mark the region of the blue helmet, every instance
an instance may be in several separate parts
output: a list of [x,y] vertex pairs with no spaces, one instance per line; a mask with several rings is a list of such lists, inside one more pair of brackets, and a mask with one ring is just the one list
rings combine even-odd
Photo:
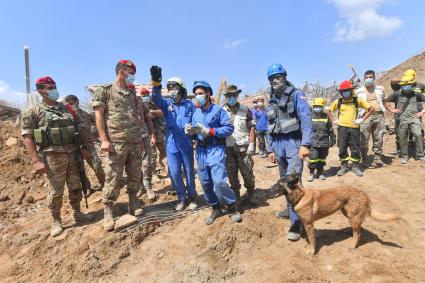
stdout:
[[193,93],[195,93],[195,90],[200,87],[201,87],[210,91],[212,97],[213,93],[213,91],[209,83],[205,81],[195,81],[193,87]]
[[282,65],[280,64],[274,64],[270,66],[267,71],[267,77],[269,78],[274,75],[279,74],[281,74],[285,76],[287,75],[286,71]]

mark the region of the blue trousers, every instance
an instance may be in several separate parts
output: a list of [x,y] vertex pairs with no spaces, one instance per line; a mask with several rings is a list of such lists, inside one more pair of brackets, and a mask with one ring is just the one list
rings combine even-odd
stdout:
[[[173,187],[176,191],[178,200],[183,201],[188,198],[196,196],[197,194],[195,187],[194,160],[194,155],[193,148],[191,144],[183,145],[182,147],[178,146],[173,142],[168,142],[166,148],[167,160],[168,164],[169,174]],[[182,167],[183,167],[187,183],[185,187],[182,175]],[[187,193],[185,192],[187,187]]]
[[211,146],[198,146],[196,151],[197,155],[198,176],[205,196],[206,201],[211,205],[224,204],[228,205],[236,203],[236,197],[234,192],[230,187],[227,181],[226,163],[225,156],[225,149],[224,145],[215,145]]
[[[290,136],[284,136],[277,138],[273,138],[271,145],[274,152],[279,165],[279,169],[280,177],[287,176],[294,172],[301,176],[303,168],[303,161],[299,157],[299,150],[301,146],[301,139],[295,139]],[[293,207],[290,205],[287,199],[287,205],[289,213],[291,224],[293,224],[297,221],[301,221],[295,212]]]

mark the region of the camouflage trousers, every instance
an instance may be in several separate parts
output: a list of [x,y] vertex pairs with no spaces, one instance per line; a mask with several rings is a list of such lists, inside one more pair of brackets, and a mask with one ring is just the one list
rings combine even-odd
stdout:
[[369,147],[369,141],[371,135],[373,142],[372,151],[376,154],[382,154],[383,148],[383,142],[385,130],[385,118],[383,114],[374,114],[369,117],[362,125],[361,123],[360,132],[360,150],[363,155],[367,154]]
[[151,146],[150,137],[148,136],[143,138],[144,151],[142,154],[142,161],[141,180],[141,185],[144,189],[148,188],[152,188],[152,178],[155,167],[155,163],[156,161],[153,157],[153,147]]
[[92,168],[95,173],[99,183],[102,188],[105,182],[105,175],[104,170],[102,166],[102,162],[100,158],[99,157],[97,150],[94,144],[93,143],[89,143],[87,147],[89,157],[86,160],[87,164]]
[[164,159],[166,157],[165,138],[164,134],[159,130],[157,130],[156,133],[157,144],[156,145],[152,147],[152,155],[151,157],[153,161],[153,171],[156,172],[157,168],[157,163],[158,153],[159,151],[159,159],[160,161]]
[[136,194],[139,188],[140,180],[140,176],[142,161],[141,156],[142,158],[141,144],[119,143],[113,143],[113,152],[108,153],[105,166],[105,184],[102,191],[102,200],[104,203],[113,202],[118,198],[120,189],[122,185],[121,181],[124,169],[127,175],[127,193],[134,193]]
[[238,174],[239,170],[244,181],[244,187],[249,191],[255,191],[255,178],[253,172],[253,160],[251,156],[247,155],[247,150],[248,146],[239,146],[235,145],[234,147],[226,147],[226,167],[227,173],[231,188],[235,193],[237,197],[240,197],[240,191],[241,185],[239,181]]
[[43,155],[43,160],[48,166],[47,178],[49,183],[49,193],[47,198],[48,208],[52,211],[59,212],[62,206],[65,182],[68,188],[69,200],[72,207],[79,206],[82,197],[82,193],[78,169],[75,159],[75,152],[69,153],[45,152]]

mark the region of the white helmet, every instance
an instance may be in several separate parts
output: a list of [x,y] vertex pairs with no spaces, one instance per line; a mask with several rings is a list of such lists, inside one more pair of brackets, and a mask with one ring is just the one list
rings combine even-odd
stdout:
[[182,88],[186,89],[184,82],[181,78],[177,77],[171,77],[173,78],[169,78],[167,82],[167,85],[171,83],[175,83],[179,84]]

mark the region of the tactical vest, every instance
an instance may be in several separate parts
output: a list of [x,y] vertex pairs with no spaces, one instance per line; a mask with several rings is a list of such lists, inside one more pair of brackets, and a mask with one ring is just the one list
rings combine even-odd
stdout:
[[64,104],[59,103],[57,108],[47,106],[43,103],[38,105],[38,106],[42,112],[42,117],[38,124],[38,128],[34,130],[34,137],[35,143],[43,149],[52,146],[65,146],[71,144],[75,144],[75,133],[77,133],[77,129],[75,127],[75,122],[74,118]]
[[287,86],[284,91],[284,93],[281,97],[277,97],[273,92],[271,96],[270,104],[267,108],[267,117],[269,124],[268,129],[268,133],[272,135],[282,134],[286,134],[301,130],[300,129],[300,122],[296,112],[295,101],[294,94],[296,89],[292,86]]
[[231,135],[226,138],[226,146],[231,147],[235,145],[249,145],[249,133],[250,131],[247,124],[247,115],[249,110],[246,106],[239,104],[239,108],[236,112],[232,111],[227,105],[223,108],[226,112],[230,118],[234,126],[234,131]]
[[118,93],[113,84],[109,84],[102,86],[102,91],[106,92],[107,101],[105,109],[105,123],[107,132],[111,142],[117,142],[140,143],[142,142],[142,135],[141,124],[142,124],[138,109],[139,100],[136,97],[136,93],[129,89],[127,94],[122,95]]

